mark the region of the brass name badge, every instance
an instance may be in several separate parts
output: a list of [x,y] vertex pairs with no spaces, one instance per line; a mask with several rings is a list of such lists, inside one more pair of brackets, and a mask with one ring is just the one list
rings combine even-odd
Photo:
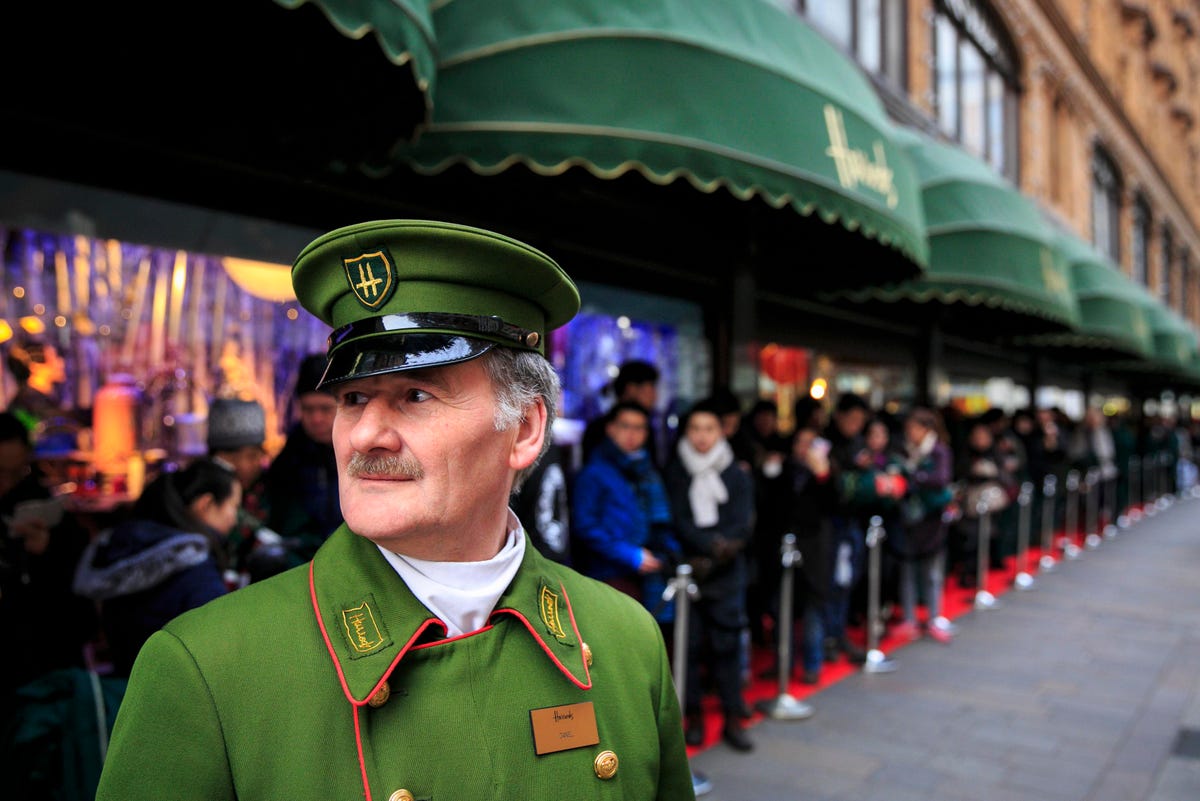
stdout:
[[531,710],[530,714],[536,753],[542,755],[570,749],[598,744],[599,740],[593,704],[591,701],[581,703]]

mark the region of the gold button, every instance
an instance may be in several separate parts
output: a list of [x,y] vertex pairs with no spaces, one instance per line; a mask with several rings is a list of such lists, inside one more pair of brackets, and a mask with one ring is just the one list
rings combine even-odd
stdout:
[[540,340],[540,335],[536,332],[530,332],[525,335],[525,342],[526,346],[532,348],[537,347]]
[[376,708],[382,707],[390,698],[390,685],[385,681],[373,695],[369,698],[368,703],[371,707]]
[[597,777],[603,780],[611,779],[616,774],[618,767],[618,757],[612,750],[606,750],[597,755],[594,761],[594,769]]
[[582,651],[585,662],[588,667],[592,666],[593,660],[593,655],[589,645],[585,642],[582,642]]
[[414,796],[409,790],[401,788],[395,791],[390,795],[388,801],[414,801]]

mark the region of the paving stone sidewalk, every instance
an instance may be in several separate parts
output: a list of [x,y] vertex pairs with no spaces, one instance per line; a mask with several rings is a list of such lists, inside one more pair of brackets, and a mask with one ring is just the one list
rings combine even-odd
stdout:
[[949,646],[925,638],[891,653],[897,668],[893,673],[856,673],[806,699],[817,709],[813,718],[797,722],[762,719],[749,730],[757,748],[743,755],[720,743],[692,757],[693,770],[714,785],[703,801],[1188,801],[1200,801],[1200,500],[1188,499],[1145,517],[1075,560],[1059,562],[1052,572],[1036,574],[1033,589],[1000,593],[995,609],[976,609],[956,621],[961,631]]

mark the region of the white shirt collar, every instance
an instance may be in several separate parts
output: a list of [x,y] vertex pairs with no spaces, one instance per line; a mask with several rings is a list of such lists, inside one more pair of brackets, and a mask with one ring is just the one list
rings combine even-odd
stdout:
[[485,561],[469,562],[445,562],[425,560],[399,555],[380,547],[381,552],[418,599],[446,625],[448,638],[475,631],[485,626],[500,596],[511,583],[523,559],[526,541],[520,522],[510,508],[508,515],[508,532],[505,544],[495,556]]

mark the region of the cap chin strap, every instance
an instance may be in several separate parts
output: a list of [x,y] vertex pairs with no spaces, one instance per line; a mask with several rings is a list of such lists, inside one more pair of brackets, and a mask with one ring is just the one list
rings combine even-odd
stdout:
[[483,335],[487,338],[499,338],[509,340],[516,345],[530,349],[537,348],[542,338],[538,332],[507,323],[498,316],[473,315],[439,312],[414,312],[402,314],[389,314],[359,320],[335,329],[329,336],[327,344],[329,352],[345,341],[373,335],[411,331],[424,331],[456,332],[468,335]]

